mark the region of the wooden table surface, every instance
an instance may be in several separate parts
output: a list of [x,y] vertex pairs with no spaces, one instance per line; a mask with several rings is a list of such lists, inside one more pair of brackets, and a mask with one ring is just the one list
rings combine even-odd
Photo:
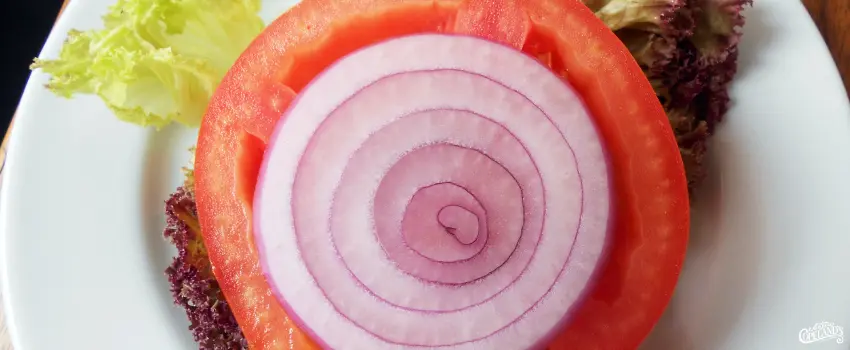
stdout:
[[[813,18],[825,40],[839,69],[849,96],[850,96],[850,0],[801,0]],[[0,350],[13,350],[8,338],[7,331],[2,319],[2,308],[0,308]],[[0,165],[5,157],[5,148],[8,137],[8,132],[0,145]],[[65,0],[61,13],[70,0]],[[757,4],[759,0],[754,0]]]

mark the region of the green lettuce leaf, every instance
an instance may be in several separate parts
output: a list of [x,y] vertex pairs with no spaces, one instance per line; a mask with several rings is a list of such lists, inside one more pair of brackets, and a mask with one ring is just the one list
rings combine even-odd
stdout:
[[211,96],[221,79],[245,48],[263,29],[264,25],[257,13],[260,8],[260,0],[119,0],[103,18],[104,29],[85,31],[70,31],[58,59],[36,59],[31,67],[52,75],[46,87],[58,95],[69,98],[77,94],[95,94],[101,98],[120,120],[144,126],[162,127],[174,121],[192,127],[198,126]]

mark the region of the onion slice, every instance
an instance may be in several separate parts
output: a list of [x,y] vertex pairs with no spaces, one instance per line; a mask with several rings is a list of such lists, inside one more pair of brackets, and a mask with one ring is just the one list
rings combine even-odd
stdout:
[[306,87],[281,118],[265,153],[254,200],[255,214],[254,231],[262,267],[275,295],[295,322],[326,349],[391,349],[415,347],[465,349],[523,349],[544,347],[566,322],[592,284],[594,274],[603,258],[609,236],[611,197],[608,166],[601,139],[585,106],[572,88],[537,61],[512,48],[474,37],[436,34],[423,34],[392,39],[360,50],[337,61]]

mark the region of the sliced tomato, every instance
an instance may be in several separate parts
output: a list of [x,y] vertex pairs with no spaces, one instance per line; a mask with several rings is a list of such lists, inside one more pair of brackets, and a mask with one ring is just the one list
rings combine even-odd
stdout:
[[296,94],[325,67],[353,50],[391,37],[422,32],[450,32],[477,35],[509,44],[537,57],[572,84],[583,97],[603,134],[615,175],[615,238],[609,261],[600,273],[599,284],[580,308],[576,317],[549,348],[554,349],[624,349],[637,347],[656,322],[670,298],[682,264],[687,239],[689,215],[686,183],[681,158],[665,115],[645,77],[622,43],[578,0],[305,0],[276,20],[247,49],[224,78],[210,104],[200,130],[195,162],[196,198],[203,235],[217,279],[252,349],[311,349],[318,348],[288,317],[273,296],[261,270],[251,230],[252,198],[260,162],[273,127]]

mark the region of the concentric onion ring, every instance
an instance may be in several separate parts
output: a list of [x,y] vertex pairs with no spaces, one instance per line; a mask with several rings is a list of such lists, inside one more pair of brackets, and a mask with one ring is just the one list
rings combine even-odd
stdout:
[[398,38],[362,49],[336,62],[301,92],[277,126],[265,155],[255,197],[255,233],[263,269],[271,287],[290,315],[324,347],[336,349],[376,349],[414,347],[444,347],[462,349],[521,349],[541,347],[560,329],[592,281],[592,275],[602,259],[609,231],[610,197],[608,168],[601,140],[586,109],[571,87],[531,58],[508,47],[474,37],[430,34]]

